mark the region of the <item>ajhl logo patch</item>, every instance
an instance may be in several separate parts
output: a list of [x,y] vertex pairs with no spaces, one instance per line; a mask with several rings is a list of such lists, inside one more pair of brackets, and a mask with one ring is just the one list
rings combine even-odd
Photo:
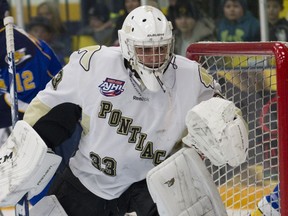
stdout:
[[106,78],[106,79],[103,83],[98,86],[100,89],[101,94],[107,97],[112,97],[120,95],[124,90],[123,87],[125,83],[125,81],[118,80],[110,78]]

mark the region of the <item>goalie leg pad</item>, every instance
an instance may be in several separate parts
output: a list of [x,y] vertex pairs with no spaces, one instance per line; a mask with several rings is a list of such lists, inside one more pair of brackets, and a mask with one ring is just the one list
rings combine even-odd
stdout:
[[16,123],[13,131],[4,144],[0,147],[0,186],[1,190],[0,197],[0,207],[11,206],[15,205],[27,192],[29,199],[41,192],[52,178],[58,167],[61,161],[61,157],[51,153],[47,153],[47,146],[41,138],[28,123],[22,120]]
[[192,148],[183,148],[156,167],[149,171],[146,178],[149,191],[153,199],[157,206],[160,215],[171,216],[177,215],[182,216],[220,216],[218,215],[225,216],[227,214],[217,188],[212,180],[211,176],[197,152]]

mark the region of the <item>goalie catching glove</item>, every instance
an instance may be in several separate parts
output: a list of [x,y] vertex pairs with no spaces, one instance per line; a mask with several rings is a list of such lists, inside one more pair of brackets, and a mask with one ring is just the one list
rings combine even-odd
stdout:
[[0,189],[1,187],[0,196],[0,207],[11,206],[15,205],[27,192],[28,194],[28,199],[40,193],[50,181],[57,169],[61,161],[61,157],[51,153],[47,153],[47,146],[41,138],[27,122],[23,121],[18,121],[15,125],[14,129],[8,139],[0,148]]
[[188,146],[193,146],[207,157],[214,165],[219,166],[223,165],[227,163],[232,166],[237,166],[244,162],[247,156],[248,140],[248,131],[244,120],[241,115],[237,114],[238,109],[233,102],[220,98],[215,97],[205,101],[204,101],[192,108],[186,115],[186,125],[188,129],[188,135],[181,140]]

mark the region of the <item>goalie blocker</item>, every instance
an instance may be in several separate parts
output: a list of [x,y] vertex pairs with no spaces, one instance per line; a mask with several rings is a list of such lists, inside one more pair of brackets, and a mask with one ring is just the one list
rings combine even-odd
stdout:
[[23,121],[17,121],[13,131],[4,144],[0,147],[0,186],[1,190],[0,197],[0,207],[13,206],[28,192],[28,199],[29,199],[38,194],[44,189],[55,173],[61,161],[61,157],[47,151],[47,146],[41,138],[27,122]]

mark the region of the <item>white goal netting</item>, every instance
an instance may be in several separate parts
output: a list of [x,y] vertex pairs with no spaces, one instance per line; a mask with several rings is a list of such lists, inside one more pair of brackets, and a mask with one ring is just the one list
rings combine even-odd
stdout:
[[[210,161],[206,160],[206,164],[219,190],[226,207],[229,215],[244,215],[256,208],[258,202],[262,197],[271,193],[280,180],[283,180],[287,174],[283,165],[286,158],[280,154],[279,147],[282,151],[286,151],[287,137],[285,128],[287,120],[278,118],[286,118],[279,115],[285,108],[286,101],[282,102],[283,97],[287,92],[285,88],[281,77],[286,77],[287,61],[287,48],[285,44],[267,43],[201,43],[193,44],[188,48],[187,57],[201,63],[216,79],[220,83],[223,93],[228,99],[233,101],[241,109],[244,118],[247,122],[249,127],[249,144],[248,157],[245,163],[238,167],[234,168],[227,166],[218,167],[211,165]],[[283,193],[284,188],[281,184],[280,188]],[[279,200],[283,199],[282,193]]]

